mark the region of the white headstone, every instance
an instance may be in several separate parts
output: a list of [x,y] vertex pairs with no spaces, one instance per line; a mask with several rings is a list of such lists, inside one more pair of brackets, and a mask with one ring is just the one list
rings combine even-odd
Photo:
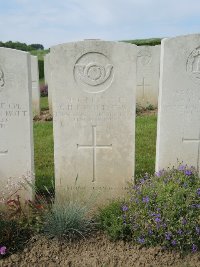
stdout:
[[50,59],[50,52],[49,54],[45,55],[44,60],[44,68],[45,80],[45,84],[48,85],[48,101],[49,109],[49,113],[52,114],[52,93],[50,81],[51,76]]
[[158,127],[157,148],[156,169],[158,170],[166,167],[170,165],[177,165],[177,159],[187,164],[195,166],[199,172],[200,162],[200,34],[195,35],[190,35],[162,40],[161,53],[161,76],[160,87],[159,106]]
[[26,179],[33,183],[34,181],[33,136],[32,122],[31,87],[31,58],[29,54],[21,51],[4,48],[0,48],[0,181],[1,185],[0,192],[0,199],[10,196],[10,194],[16,192],[24,197],[28,199],[32,199],[32,191],[29,186],[27,191],[21,187],[21,183],[25,182]]
[[[136,78],[136,68],[137,46],[123,43],[89,40],[84,42],[70,43],[56,46],[51,49],[51,57],[52,75],[51,82],[53,90],[53,111],[54,133],[55,172],[56,188],[57,194],[60,188],[75,187],[88,188],[96,188],[113,189],[116,194],[126,186],[126,182],[131,181],[134,173],[135,137],[135,100]],[[111,192],[107,195],[111,196]]]
[[152,106],[157,107],[158,103],[159,83],[160,65],[160,45],[156,45],[158,46],[138,46],[137,67],[137,86],[136,101],[139,106],[143,107],[147,107],[150,105],[154,105]]
[[40,115],[40,94],[39,79],[38,62],[38,58],[35,56],[31,56],[31,67],[32,85],[32,101],[33,115]]

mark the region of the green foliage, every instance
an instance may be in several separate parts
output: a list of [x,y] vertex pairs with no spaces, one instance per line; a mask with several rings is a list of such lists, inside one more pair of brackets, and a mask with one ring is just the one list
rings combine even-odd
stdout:
[[129,226],[128,228],[126,224],[123,224],[123,220],[122,203],[119,201],[115,202],[113,202],[101,209],[100,208],[99,214],[97,219],[99,223],[101,229],[105,231],[109,236],[112,240],[122,239],[126,239],[130,237],[130,231]]
[[32,49],[39,50],[44,50],[44,46],[40,44],[31,44],[30,47],[31,45]]
[[44,60],[40,60],[39,58],[38,62],[39,72],[39,79],[45,78],[44,77]]
[[31,55],[37,56],[39,60],[43,60],[45,55],[49,53],[51,51],[48,49],[44,50],[34,50],[30,51]]
[[88,207],[77,202],[70,201],[68,202],[60,202],[56,201],[52,206],[51,210],[46,214],[44,228],[44,234],[50,237],[55,237],[59,239],[65,239],[72,240],[78,238],[87,236],[93,229],[93,225],[92,221],[88,217]]
[[147,46],[151,46],[160,45],[161,43],[162,38],[150,38],[148,39],[143,39],[127,40],[122,41],[124,42],[131,43],[136,45],[138,46],[142,46],[146,45]]
[[186,165],[180,165],[177,170],[174,168],[161,171],[152,176],[145,175],[137,185],[130,184],[128,199],[126,202],[113,202],[100,211],[99,219],[101,227],[113,239],[131,239],[136,244],[148,246],[161,246],[165,248],[183,251],[190,251],[195,252],[200,249],[200,179],[195,169]]
[[149,246],[155,246],[160,245],[167,248],[171,248],[183,251],[186,250],[190,250],[195,251],[200,248],[200,180],[197,173],[193,167],[189,168],[186,166],[180,165],[178,169],[172,168],[174,169],[163,170],[152,176],[146,175],[136,186],[130,185],[130,191],[129,200],[126,204],[126,208],[123,215],[132,232],[132,237],[135,243],[137,243]]
[[[11,219],[5,217],[5,214],[0,214],[0,245],[4,246],[7,248],[6,255],[18,251],[18,250],[23,248],[26,242],[30,237],[30,232],[27,228],[23,228],[18,221]],[[0,257],[1,259],[1,255]]]
[[145,108],[148,110],[155,110],[155,107],[151,104],[150,104]]
[[9,41],[7,42],[0,42],[0,47],[4,47],[14,49],[30,52],[32,50],[40,50],[38,49],[42,50],[44,49],[43,45],[39,44],[35,44],[27,45],[26,43],[16,42]]

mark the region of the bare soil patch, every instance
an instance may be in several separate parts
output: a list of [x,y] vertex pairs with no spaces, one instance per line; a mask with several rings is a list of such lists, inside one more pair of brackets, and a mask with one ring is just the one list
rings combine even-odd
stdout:
[[157,266],[161,267],[165,266],[182,267],[200,267],[200,253],[192,253],[182,258],[179,253],[164,251],[160,247],[152,248],[142,248],[123,241],[112,242],[103,234],[100,233],[96,236],[94,236],[87,239],[83,239],[76,242],[68,243],[63,243],[53,239],[48,239],[42,236],[36,236],[31,239],[25,250],[0,261],[0,266],[20,267],[35,266],[48,266],[57,267],[55,266],[80,267],[88,266],[95,267],[115,267],[132,266],[155,267]]
[[42,113],[40,115],[36,115],[34,118],[34,121],[42,121],[40,122],[48,121],[52,121],[53,119],[52,115],[49,113],[49,110],[45,110],[40,112]]

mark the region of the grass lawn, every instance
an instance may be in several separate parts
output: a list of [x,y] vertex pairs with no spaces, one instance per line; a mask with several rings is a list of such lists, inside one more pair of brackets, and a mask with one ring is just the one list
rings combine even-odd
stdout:
[[52,181],[54,177],[54,168],[53,147],[53,126],[52,122],[34,122],[34,149],[35,163],[36,185],[39,190],[43,190],[45,185],[46,186],[51,189],[52,185]]
[[48,110],[48,97],[41,97],[40,100],[41,109],[42,111],[47,110]]
[[[34,122],[35,156],[36,185],[40,190],[44,189],[44,185],[51,189],[52,186],[52,182],[54,175],[54,170],[53,147],[53,126],[52,122]],[[136,163],[135,168],[136,180],[142,175],[146,172],[150,173],[154,173],[155,160],[156,138],[156,130],[157,116],[153,115],[148,116],[138,116],[136,119]],[[43,103],[42,104],[45,108],[47,104],[47,98],[42,98]]]

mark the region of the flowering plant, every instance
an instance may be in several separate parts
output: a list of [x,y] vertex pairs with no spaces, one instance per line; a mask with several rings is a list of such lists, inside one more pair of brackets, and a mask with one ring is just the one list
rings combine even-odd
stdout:
[[134,242],[137,243],[148,246],[153,245],[153,246],[160,245],[166,248],[171,248],[183,250],[191,250],[194,252],[200,249],[200,180],[194,167],[189,167],[186,165],[180,165],[177,170],[174,168],[160,171],[151,177],[146,174],[137,185],[130,185],[129,201],[122,206],[124,224],[127,224],[130,228]]
[[4,246],[0,246],[0,255],[5,255],[6,253],[7,248]]

